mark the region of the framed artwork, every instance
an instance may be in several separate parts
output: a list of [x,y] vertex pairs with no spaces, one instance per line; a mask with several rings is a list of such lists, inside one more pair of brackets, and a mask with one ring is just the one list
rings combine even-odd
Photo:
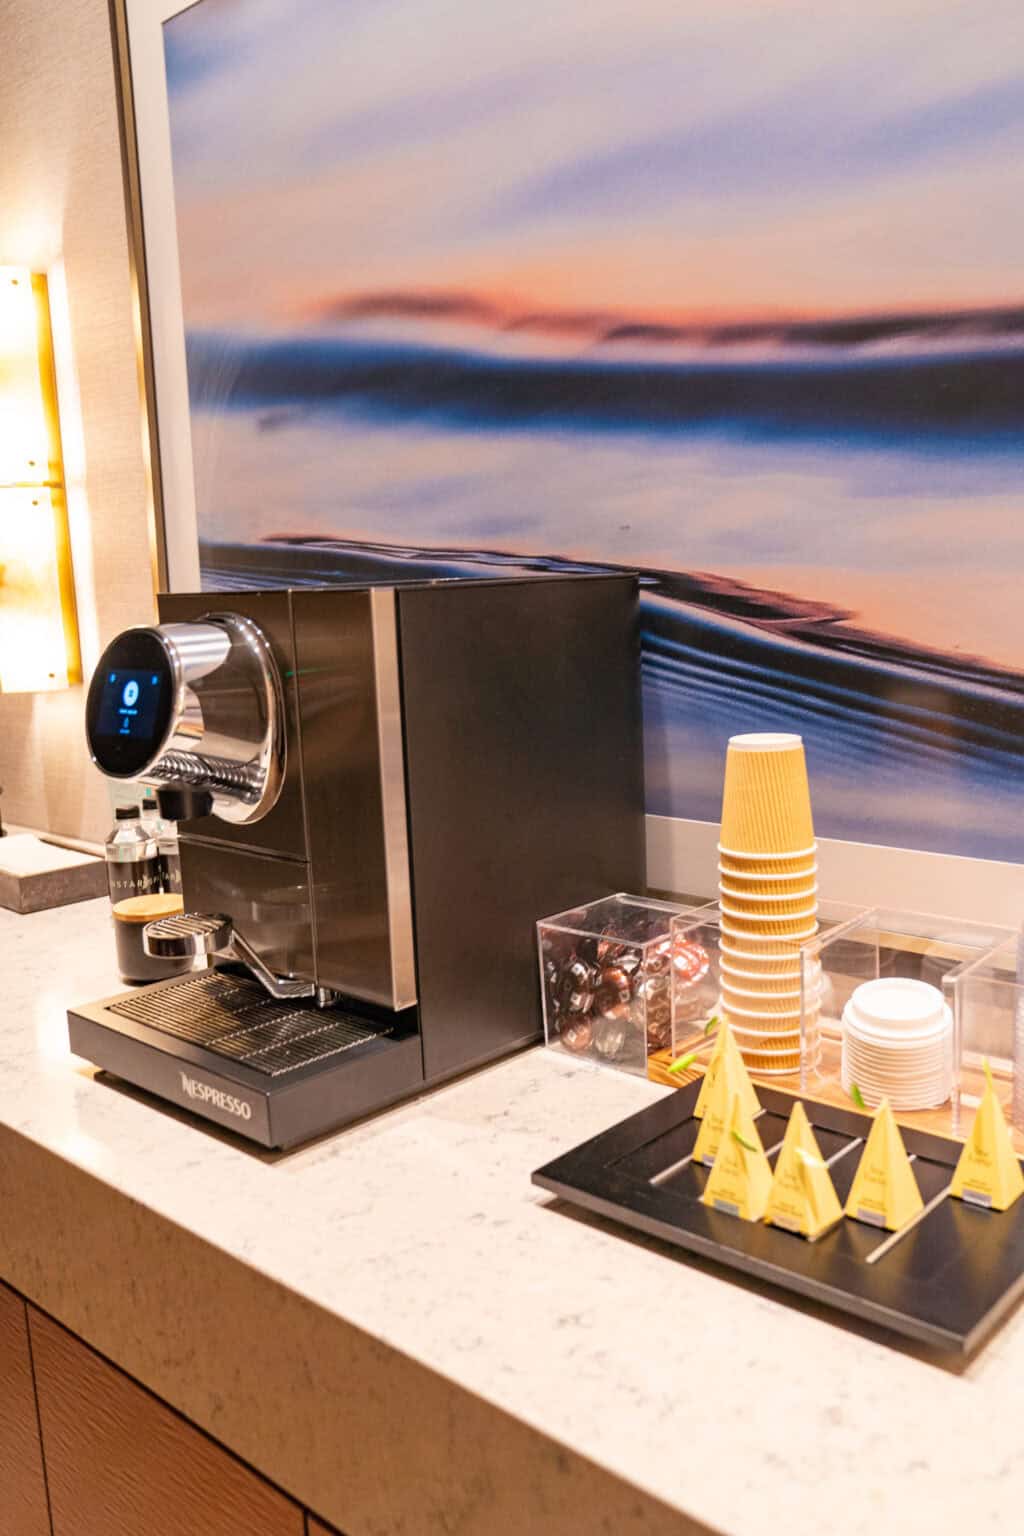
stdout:
[[501,8],[454,0],[127,0],[120,13],[122,59],[170,584],[223,589],[536,568],[627,567],[641,571],[647,786],[654,870],[685,889],[708,888],[726,739],[736,731],[795,729],[806,741],[819,832],[849,873],[871,856],[892,900],[950,909],[981,880],[1013,911],[1024,848],[1024,207],[1018,189],[1024,142],[1024,83],[1006,66],[1017,21],[1004,3],[868,0],[854,12],[796,2],[536,0]]

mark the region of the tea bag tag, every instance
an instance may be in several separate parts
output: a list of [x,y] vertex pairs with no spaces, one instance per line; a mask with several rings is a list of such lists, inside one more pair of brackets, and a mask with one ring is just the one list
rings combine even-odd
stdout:
[[[748,1102],[736,1061],[724,1046],[708,1097],[693,1153],[694,1161],[711,1165],[717,1156],[721,1142],[728,1134],[730,1108],[734,1098],[739,1098],[745,1108],[747,1119],[753,1124],[753,1115],[749,1113]],[[740,1060],[739,1068],[745,1073]]]
[[842,1218],[842,1209],[828,1169],[823,1160],[803,1104],[797,1101],[791,1114],[782,1147],[777,1160],[765,1215],[766,1222],[814,1239],[836,1224]]
[[899,1230],[923,1209],[924,1204],[898,1127],[887,1099],[883,1099],[875,1113],[874,1121],[857,1170],[844,1212],[848,1217],[893,1231]]
[[1013,1147],[1011,1135],[986,1062],[986,1087],[971,1130],[955,1170],[950,1193],[966,1202],[1001,1211],[1008,1209],[1024,1191],[1024,1175]]
[[728,1027],[724,1022],[720,1020],[711,1056],[703,1078],[695,1107],[693,1113],[695,1118],[703,1119],[713,1091],[715,1082],[723,1055],[724,1035]]
[[706,1205],[750,1221],[760,1220],[766,1207],[772,1182],[772,1171],[753,1120],[747,1111],[740,1093],[733,1093],[728,1112],[727,1130],[722,1139],[701,1200]]
[[761,1105],[734,1037],[726,1020],[721,1019],[718,1026],[715,1046],[705,1074],[693,1113],[696,1118],[703,1118],[714,1091],[714,1084],[723,1059],[729,1058],[733,1071],[735,1084],[741,1092],[750,1115],[755,1118],[760,1112]]

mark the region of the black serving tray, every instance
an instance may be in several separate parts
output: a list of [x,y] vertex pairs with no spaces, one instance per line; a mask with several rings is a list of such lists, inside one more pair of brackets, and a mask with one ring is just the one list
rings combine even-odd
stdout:
[[[976,1349],[1018,1298],[1024,1286],[1024,1197],[1005,1213],[984,1210],[945,1195],[962,1147],[956,1141],[906,1128],[902,1132],[926,1207],[924,1214],[897,1235],[847,1219],[815,1242],[762,1223],[750,1223],[699,1203],[710,1170],[690,1160],[700,1122],[693,1117],[700,1081],[678,1090],[534,1172],[533,1183],[569,1202],[718,1263],[940,1349],[966,1354]],[[869,1116],[804,1099],[804,1104],[841,1202],[846,1201],[871,1122]],[[757,1086],[763,1112],[756,1122],[767,1153],[774,1163],[794,1101],[791,1095]]]

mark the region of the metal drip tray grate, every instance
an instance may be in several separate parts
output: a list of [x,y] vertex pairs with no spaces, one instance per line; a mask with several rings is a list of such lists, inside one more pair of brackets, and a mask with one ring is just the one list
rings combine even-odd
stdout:
[[271,999],[258,983],[247,978],[208,971],[159,991],[128,997],[109,1005],[111,1012],[274,1077],[336,1055],[391,1032],[389,1028],[338,1008],[319,1009],[290,1001]]

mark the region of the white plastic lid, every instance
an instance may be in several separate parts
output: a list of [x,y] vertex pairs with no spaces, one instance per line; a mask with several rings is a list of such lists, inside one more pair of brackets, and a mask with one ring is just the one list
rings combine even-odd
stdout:
[[941,991],[928,983],[910,978],[881,978],[863,984],[856,989],[847,1005],[847,1013],[852,1022],[883,1033],[903,1035],[942,1025],[945,1005]]

